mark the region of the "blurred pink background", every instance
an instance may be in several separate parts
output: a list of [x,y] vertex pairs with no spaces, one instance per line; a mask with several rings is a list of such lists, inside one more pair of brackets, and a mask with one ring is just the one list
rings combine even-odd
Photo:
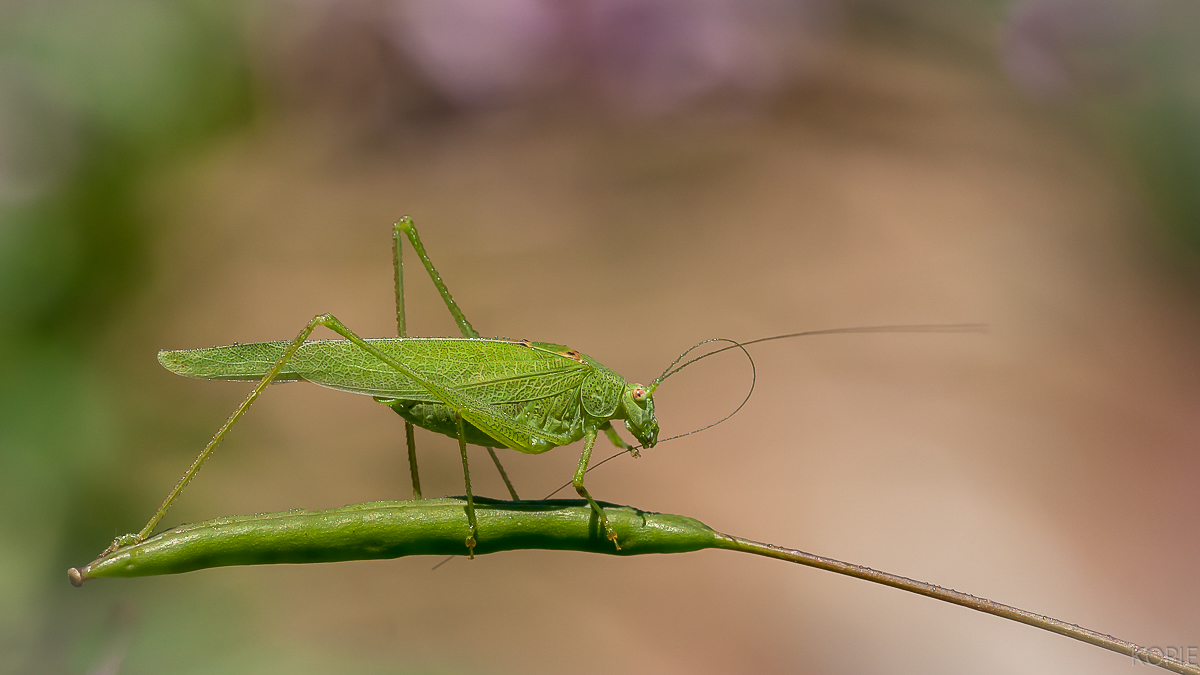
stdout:
[[[821,336],[754,346],[758,385],[745,410],[719,427],[606,465],[587,479],[596,498],[695,517],[721,531],[854,562],[966,591],[1160,648],[1200,647],[1199,583],[1200,369],[1195,193],[1200,132],[1196,10],[1181,3],[790,1],[362,1],[217,5],[122,1],[88,18],[73,1],[0,8],[0,186],[0,306],[12,320],[0,333],[0,438],[7,545],[0,557],[0,673],[280,672],[1125,673],[1140,663],[1045,632],[836,575],[724,551],[625,559],[536,550],[454,561],[433,572],[433,559],[211,570],[174,577],[98,581],[72,590],[62,574],[143,522],[249,387],[174,378],[155,363],[155,350],[292,337],[317,312],[332,312],[362,335],[393,335],[390,224],[412,214],[448,286],[481,333],[567,343],[634,380],[650,381],[685,347],[711,336],[744,339],[809,329],[900,323],[987,322],[989,334]],[[401,420],[368,398],[292,384],[270,388],[166,518],[172,524],[235,514],[409,497]],[[664,437],[705,425],[734,407],[749,385],[746,364],[730,353],[671,378],[655,396]],[[522,497],[539,498],[569,479],[579,455],[573,446],[539,456],[501,455]],[[426,496],[463,492],[454,441],[417,431]],[[432,287],[410,272],[410,333],[451,336],[456,330]],[[505,495],[482,450],[472,450],[477,494]]]

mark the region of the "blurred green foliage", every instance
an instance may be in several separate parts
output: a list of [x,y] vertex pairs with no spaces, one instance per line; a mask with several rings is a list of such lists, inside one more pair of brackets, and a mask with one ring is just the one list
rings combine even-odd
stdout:
[[247,121],[251,109],[250,80],[237,35],[234,13],[211,4],[133,0],[107,3],[67,2],[32,3],[10,8],[0,27],[0,149],[8,195],[0,204],[3,226],[0,254],[0,308],[10,320],[2,330],[37,339],[83,340],[145,275],[146,222],[138,207],[138,189],[146,173],[211,135]]
[[1192,273],[1200,272],[1200,5],[1176,2],[1160,4],[1154,30],[1140,46],[1141,77],[1127,95],[1106,102],[1104,117],[1141,181],[1142,190],[1163,225],[1165,248]]
[[[93,346],[149,276],[148,246],[154,229],[143,209],[146,179],[211,137],[250,121],[254,94],[239,34],[241,21],[234,3],[118,0],[102,3],[67,1],[0,4],[0,317],[0,496],[0,527],[8,544],[0,550],[0,672],[84,672],[69,656],[72,631],[89,613],[61,596],[63,565],[92,553],[77,550],[78,533],[98,507],[121,510],[120,461],[124,415],[98,368]],[[108,617],[98,616],[99,625],[110,625]]]

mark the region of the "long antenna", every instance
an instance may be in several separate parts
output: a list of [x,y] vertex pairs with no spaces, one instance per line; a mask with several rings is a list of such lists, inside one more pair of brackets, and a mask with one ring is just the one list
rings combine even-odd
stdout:
[[[990,325],[979,323],[960,323],[956,324],[904,324],[850,327],[804,331],[772,336],[741,342],[725,338],[714,338],[697,343],[679,355],[649,387],[651,393],[666,379],[698,361],[735,348],[741,349],[750,361],[752,376],[751,384],[746,396],[734,411],[717,421],[697,429],[661,440],[660,444],[709,429],[729,419],[743,408],[752,394],[756,380],[756,371],[753,359],[745,348],[750,345],[777,340],[809,336],[842,334],[903,333],[987,333]],[[726,346],[716,349],[677,365],[691,352],[702,345],[717,341],[731,343]],[[589,472],[622,455],[647,448],[643,445],[638,445],[626,450],[621,450],[590,466],[585,473]],[[573,483],[567,482],[548,495],[543,499],[549,499]]]

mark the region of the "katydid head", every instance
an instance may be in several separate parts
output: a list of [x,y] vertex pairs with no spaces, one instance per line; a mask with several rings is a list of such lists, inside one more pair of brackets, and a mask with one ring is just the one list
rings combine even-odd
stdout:
[[654,414],[653,390],[640,384],[628,384],[622,400],[626,429],[631,432],[644,447],[649,448],[654,446],[657,442],[659,426]]

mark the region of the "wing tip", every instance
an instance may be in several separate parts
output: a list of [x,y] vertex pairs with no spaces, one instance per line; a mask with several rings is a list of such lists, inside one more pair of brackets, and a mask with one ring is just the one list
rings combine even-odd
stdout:
[[189,365],[181,356],[187,352],[183,350],[160,350],[157,355],[157,359],[161,366],[173,373],[184,376],[195,376],[194,371]]

